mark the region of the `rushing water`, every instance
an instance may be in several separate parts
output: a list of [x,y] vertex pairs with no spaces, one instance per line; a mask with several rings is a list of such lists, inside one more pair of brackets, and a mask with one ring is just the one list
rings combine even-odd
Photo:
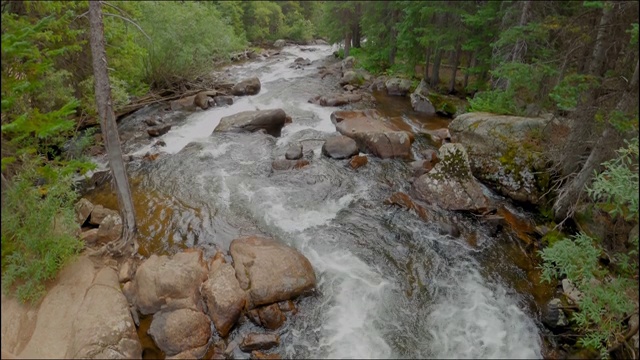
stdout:
[[[234,105],[191,113],[162,113],[156,109],[144,110],[122,121],[121,132],[134,130],[146,116],[178,116],[185,118],[163,137],[166,155],[154,160],[131,165],[133,194],[139,223],[141,252],[145,255],[174,253],[185,247],[201,247],[211,256],[217,248],[227,252],[230,242],[238,236],[257,234],[272,236],[298,249],[311,261],[318,278],[318,292],[299,301],[300,310],[280,331],[282,340],[278,352],[290,358],[541,358],[542,342],[536,318],[542,296],[532,289],[531,269],[522,269],[527,261],[514,234],[505,231],[495,235],[481,223],[457,214],[443,213],[473,234],[473,239],[440,235],[438,223],[425,223],[414,214],[382,203],[395,191],[409,191],[410,168],[404,161],[369,158],[369,164],[353,172],[346,163],[321,157],[322,140],[336,131],[328,116],[336,109],[307,103],[308,98],[333,91],[332,84],[317,77],[317,67],[333,60],[329,46],[306,46],[316,51],[302,51],[300,47],[287,47],[281,55],[231,68],[229,73],[237,79],[258,75],[263,85],[259,95],[239,98]],[[221,117],[245,110],[282,108],[294,119],[277,139],[264,134],[212,133]],[[311,164],[299,170],[272,172],[271,161],[283,157],[289,143],[300,141]],[[446,119],[420,119],[397,103],[385,113],[413,129],[446,127]],[[153,148],[134,139],[125,144],[125,150],[133,154],[144,154]],[[313,60],[312,66],[297,71],[288,67],[298,55]],[[88,196],[99,202],[114,205],[115,199],[98,190]],[[247,322],[235,332],[254,326]],[[233,355],[248,358],[248,354],[237,352]]]

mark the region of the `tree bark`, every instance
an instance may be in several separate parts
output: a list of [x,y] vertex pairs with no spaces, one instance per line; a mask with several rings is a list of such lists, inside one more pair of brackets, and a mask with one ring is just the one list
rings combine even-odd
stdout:
[[90,41],[95,83],[95,95],[97,107],[100,118],[100,124],[105,144],[112,176],[114,183],[123,223],[122,238],[110,248],[111,252],[115,255],[135,254],[138,249],[137,242],[134,237],[136,229],[135,212],[122,153],[116,121],[112,106],[110,83],[108,75],[107,62],[105,47],[104,30],[101,5],[100,1],[89,1]]
[[429,47],[427,47],[425,51],[425,62],[424,77],[425,82],[429,80],[429,68],[431,53],[431,48]]
[[[514,62],[520,62],[523,60],[525,52],[525,43],[522,39],[518,39],[515,44],[513,49],[511,61]],[[531,6],[531,1],[528,0],[523,2],[523,6],[518,26],[521,27],[525,26],[527,23],[528,14]]]
[[461,53],[461,45],[460,41],[458,41],[456,46],[456,50],[454,56],[452,75],[449,86],[448,90],[449,94],[453,94],[455,91],[455,85],[457,72],[459,64],[459,61]]
[[349,56],[351,45],[351,41],[352,35],[350,31],[347,31],[345,34],[344,45],[344,58],[346,58]]
[[353,24],[351,28],[352,36],[352,48],[361,48],[361,38],[360,19],[362,11],[361,10],[361,4],[358,2],[356,2],[355,7],[355,17],[353,20]]
[[390,67],[394,65],[397,51],[397,38],[398,32],[396,26],[398,22],[399,18],[399,10],[392,10],[390,29],[390,35],[389,39],[390,43],[389,60]]
[[469,77],[470,75],[470,69],[474,67],[476,61],[477,51],[472,53],[472,55],[467,66],[467,68],[464,75],[463,88],[466,93],[467,90]]
[[439,50],[436,51],[433,66],[430,83],[431,87],[437,87],[439,83],[440,78],[439,77],[439,70],[441,62],[442,54],[443,51],[439,49]]
[[589,65],[588,74],[595,76],[601,76],[603,71],[604,67],[607,44],[605,43],[607,35],[607,27],[611,22],[613,15],[612,6],[613,8],[612,2],[606,2],[603,7],[596,40]]

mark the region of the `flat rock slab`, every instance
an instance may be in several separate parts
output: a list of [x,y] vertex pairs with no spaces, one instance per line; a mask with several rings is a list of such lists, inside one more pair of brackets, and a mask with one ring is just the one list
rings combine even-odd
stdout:
[[242,342],[240,345],[240,349],[245,352],[256,350],[266,350],[270,349],[279,345],[280,341],[279,335],[271,333],[259,334],[261,333],[249,333],[244,337]]
[[220,121],[219,125],[214,129],[214,132],[255,132],[263,129],[269,134],[276,137],[280,137],[281,130],[284,126],[286,121],[286,113],[281,109],[273,109],[269,110],[244,111],[230,116],[223,117]]
[[232,240],[230,250],[240,287],[249,293],[249,309],[262,305],[274,303],[279,301],[288,300],[314,288],[316,284],[316,278],[315,273],[308,259],[295,249],[272,239],[254,236]]
[[355,140],[359,147],[360,151],[374,154],[376,156],[382,158],[408,158],[411,154],[411,144],[413,140],[412,134],[398,129],[390,123],[386,122],[383,116],[375,110],[356,110],[354,111],[337,111],[331,114],[331,119],[336,125],[336,130],[342,134]]
[[81,256],[61,270],[55,283],[38,307],[22,305],[10,297],[2,296],[2,350],[16,355],[20,358],[141,358],[142,350],[127,301],[120,290],[117,273],[113,269],[96,265],[86,256]]

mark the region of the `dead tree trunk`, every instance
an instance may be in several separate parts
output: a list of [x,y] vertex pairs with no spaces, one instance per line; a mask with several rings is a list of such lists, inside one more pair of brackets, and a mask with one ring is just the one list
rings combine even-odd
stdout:
[[127,255],[136,253],[138,247],[134,236],[136,229],[135,213],[124,161],[115,117],[112,106],[110,83],[108,76],[102,9],[100,1],[89,1],[90,40],[95,84],[95,95],[97,107],[100,118],[100,124],[108,156],[109,164],[116,191],[118,203],[122,217],[123,227],[121,239],[108,249],[115,255]]
[[[607,123],[604,130],[598,139],[587,160],[575,178],[562,189],[554,204],[553,208],[555,216],[555,220],[559,222],[573,215],[573,211],[572,207],[577,203],[585,187],[591,179],[595,170],[597,170],[603,162],[608,160],[619,141],[619,135],[617,130],[615,130],[611,124]],[[616,105],[616,110],[623,112],[637,106],[638,96],[638,80],[639,64],[637,61],[634,73],[628,87]]]
[[608,25],[610,24],[613,16],[612,5],[610,2],[606,2],[603,7],[597,35],[590,63],[588,72],[590,75],[599,76],[601,75],[606,58],[606,52],[607,44],[605,43]]

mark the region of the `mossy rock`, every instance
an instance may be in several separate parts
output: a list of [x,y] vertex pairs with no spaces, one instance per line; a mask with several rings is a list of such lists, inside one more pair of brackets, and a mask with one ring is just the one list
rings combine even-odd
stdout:
[[458,109],[451,99],[441,95],[433,93],[429,93],[428,98],[435,108],[437,113],[443,116],[449,117],[453,117],[457,113]]

